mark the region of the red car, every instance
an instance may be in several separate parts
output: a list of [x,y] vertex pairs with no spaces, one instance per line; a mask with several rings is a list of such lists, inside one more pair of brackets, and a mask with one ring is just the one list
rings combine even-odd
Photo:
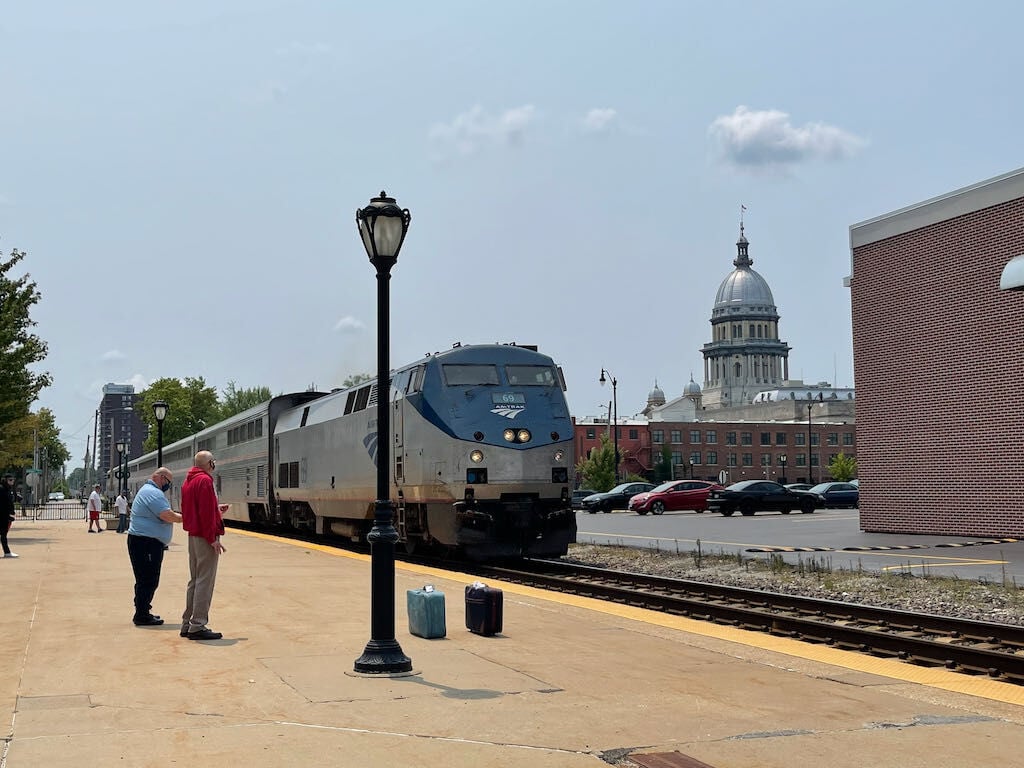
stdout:
[[710,491],[724,488],[716,483],[694,480],[677,480],[664,483],[651,490],[632,497],[628,504],[628,509],[644,516],[649,512],[658,516],[665,511],[691,510],[702,513],[707,507],[707,501]]

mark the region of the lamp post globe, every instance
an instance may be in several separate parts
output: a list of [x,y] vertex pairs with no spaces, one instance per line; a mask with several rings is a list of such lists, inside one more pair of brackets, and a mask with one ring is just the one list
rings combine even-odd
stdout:
[[371,675],[402,675],[412,673],[412,662],[403,652],[395,636],[395,588],[394,549],[399,537],[393,523],[393,508],[390,491],[390,470],[392,445],[390,424],[389,303],[390,270],[397,262],[411,219],[410,210],[401,208],[383,190],[378,197],[372,198],[369,205],[356,211],[356,220],[360,236],[377,278],[377,416],[376,495],[373,526],[367,538],[371,548],[371,637],[362,654],[354,663],[354,672]]
[[169,410],[169,406],[164,400],[159,400],[154,402],[152,406],[155,419],[157,423],[157,467],[163,467],[162,456],[163,438],[162,434],[163,428],[163,424]]
[[783,454],[779,456],[779,462],[781,466],[782,473],[781,482],[782,484],[786,484],[786,475],[787,455]]

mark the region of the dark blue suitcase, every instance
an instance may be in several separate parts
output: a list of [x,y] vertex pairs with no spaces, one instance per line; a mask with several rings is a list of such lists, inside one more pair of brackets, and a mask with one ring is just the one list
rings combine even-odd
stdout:
[[465,590],[466,610],[466,626],[471,632],[486,636],[498,634],[502,632],[503,595],[502,590],[478,582],[466,586]]
[[443,592],[438,591],[431,585],[426,585],[421,589],[407,590],[407,609],[410,634],[429,639],[446,637],[445,600]]

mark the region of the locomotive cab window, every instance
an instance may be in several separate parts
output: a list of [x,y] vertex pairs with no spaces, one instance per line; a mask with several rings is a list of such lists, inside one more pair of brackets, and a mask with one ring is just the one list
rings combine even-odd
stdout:
[[530,365],[506,365],[505,370],[509,385],[514,386],[554,386],[559,384],[559,379],[554,368],[550,366]]
[[442,366],[447,386],[495,386],[499,384],[498,372],[496,366],[490,365],[447,364]]

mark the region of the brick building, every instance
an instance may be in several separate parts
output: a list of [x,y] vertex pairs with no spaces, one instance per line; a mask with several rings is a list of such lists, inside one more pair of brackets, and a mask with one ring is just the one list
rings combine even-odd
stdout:
[[1024,430],[1024,335],[1024,295],[999,290],[1001,272],[1011,259],[1024,253],[1024,173],[1023,169],[851,226],[851,273],[850,278],[855,373],[857,382],[858,466],[861,481],[860,518],[864,531],[983,536],[1024,536],[1024,500],[1019,491],[1024,472],[1020,440]]

